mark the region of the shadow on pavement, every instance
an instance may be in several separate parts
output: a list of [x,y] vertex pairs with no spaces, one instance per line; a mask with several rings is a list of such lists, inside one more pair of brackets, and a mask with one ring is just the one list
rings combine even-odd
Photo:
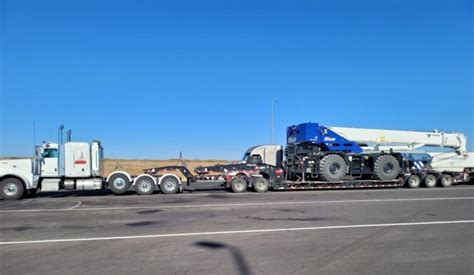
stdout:
[[250,268],[247,263],[242,253],[239,248],[223,243],[219,242],[209,241],[198,241],[200,242],[195,242],[194,245],[202,248],[218,250],[221,249],[226,249],[230,251],[233,258],[235,264],[238,270],[239,274],[246,275],[252,274]]

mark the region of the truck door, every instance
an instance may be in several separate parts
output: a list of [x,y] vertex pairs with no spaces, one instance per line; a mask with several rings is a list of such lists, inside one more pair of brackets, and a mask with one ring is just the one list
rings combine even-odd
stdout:
[[41,169],[41,175],[44,177],[56,177],[59,175],[58,170],[58,149],[54,148],[45,148],[42,154]]

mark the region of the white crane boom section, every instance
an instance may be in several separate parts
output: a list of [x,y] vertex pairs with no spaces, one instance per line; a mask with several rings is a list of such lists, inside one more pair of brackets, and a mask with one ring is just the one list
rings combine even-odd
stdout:
[[360,144],[372,145],[375,147],[366,147],[363,149],[382,150],[387,150],[402,151],[413,150],[423,146],[432,146],[452,148],[458,153],[463,155],[467,155],[467,138],[461,133],[447,133],[435,131],[431,132],[411,131],[394,130],[374,129],[353,128],[341,127],[328,127],[328,128],[347,139]]

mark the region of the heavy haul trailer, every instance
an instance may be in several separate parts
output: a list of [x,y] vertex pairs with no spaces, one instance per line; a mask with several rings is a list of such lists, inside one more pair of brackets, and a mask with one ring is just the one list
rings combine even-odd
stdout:
[[[334,181],[325,181],[304,176],[305,180],[295,179],[291,179],[288,172],[283,169],[287,166],[281,161],[275,165],[265,162],[264,159],[282,159],[283,155],[283,147],[278,145],[261,145],[249,149],[241,163],[224,165],[218,165],[203,167],[197,167],[193,174],[184,166],[169,166],[146,169],[145,172],[151,176],[162,178],[160,189],[162,192],[168,194],[186,190],[191,191],[198,190],[202,188],[224,187],[237,193],[245,192],[248,188],[258,192],[265,192],[270,189],[277,190],[306,189],[324,189],[357,188],[394,187],[398,187],[403,185],[403,179],[384,180],[370,179],[360,179],[349,177],[345,177],[340,180]],[[185,179],[178,178],[164,177],[160,174],[164,172],[176,172],[177,170],[184,175]],[[213,172],[218,174],[211,175]]]
[[70,132],[68,132],[67,141],[63,143],[63,125],[59,129],[59,143],[47,142],[35,147],[35,154],[33,158],[27,159],[0,159],[0,196],[5,199],[19,199],[25,194],[34,194],[39,190],[43,192],[51,192],[63,190],[93,190],[108,189],[117,194],[122,194],[133,188],[139,194],[149,194],[158,189],[163,179],[178,178],[172,174],[165,174],[161,177],[152,177],[147,174],[133,176],[124,171],[115,171],[105,177],[102,176],[103,164],[103,149],[100,141],[94,141],[90,143],[82,142],[72,142]]
[[[463,134],[455,133],[401,131],[369,129],[325,127],[315,123],[298,124],[287,129],[287,146],[284,151],[282,146],[274,145],[265,145],[249,148],[244,157],[245,166],[212,166],[198,168],[195,172],[199,175],[204,175],[209,171],[222,171],[220,183],[237,192],[242,192],[250,187],[260,192],[269,188],[282,190],[287,189],[315,189],[397,187],[405,184],[409,187],[416,188],[422,184],[429,188],[439,185],[447,187],[454,183],[467,182],[472,178],[474,163],[473,154],[466,151],[466,139]],[[412,151],[423,146],[430,146],[450,148],[451,152],[431,154],[432,158],[422,161],[411,156],[421,153]],[[187,176],[187,186],[197,183],[206,183]]]

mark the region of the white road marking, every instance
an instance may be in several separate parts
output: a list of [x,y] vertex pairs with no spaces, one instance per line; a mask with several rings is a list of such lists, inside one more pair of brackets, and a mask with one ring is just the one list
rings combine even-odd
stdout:
[[28,240],[30,241],[6,241],[0,242],[0,245],[10,245],[31,244],[52,243],[75,242],[97,241],[116,240],[141,239],[154,238],[188,237],[196,236],[219,235],[246,234],[256,234],[261,233],[282,232],[304,231],[319,230],[340,229],[361,228],[387,227],[408,226],[433,225],[464,224],[474,223],[474,220],[456,220],[452,221],[440,221],[422,222],[400,223],[374,224],[344,225],[311,227],[286,228],[264,229],[247,230],[227,231],[201,232],[182,233],[170,234],[143,235],[129,236],[101,237],[82,238],[62,239]]
[[70,210],[74,209],[82,205],[82,203],[80,200],[77,204],[67,209]]
[[474,197],[440,197],[438,198],[413,198],[391,199],[372,199],[350,200],[337,200],[315,201],[295,201],[273,202],[260,202],[238,203],[216,204],[202,204],[180,205],[145,206],[135,206],[113,207],[95,207],[51,209],[27,209],[5,210],[0,210],[0,213],[36,212],[51,212],[74,211],[101,211],[124,210],[147,209],[166,209],[201,208],[209,208],[236,207],[263,206],[282,205],[296,205],[315,204],[338,203],[365,203],[384,202],[388,202],[433,201],[465,200],[474,200]]

